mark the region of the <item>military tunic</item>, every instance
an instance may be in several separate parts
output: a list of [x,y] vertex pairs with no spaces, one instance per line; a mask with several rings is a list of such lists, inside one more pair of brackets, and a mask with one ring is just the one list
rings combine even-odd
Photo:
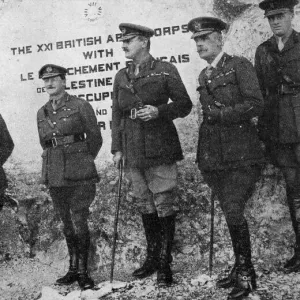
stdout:
[[[112,112],[112,146],[111,150],[113,154],[118,151],[122,151],[125,155],[126,163],[128,167],[134,167],[147,168],[164,164],[171,164],[184,158],[178,136],[173,120],[188,115],[192,107],[192,103],[188,95],[184,85],[176,68],[170,63],[159,61],[151,57],[148,61],[141,65],[139,74],[136,77],[133,70],[134,66],[120,70],[115,77],[113,95],[114,93]],[[137,99],[142,99],[142,105],[151,105],[157,107],[159,112],[158,118],[145,122],[138,119],[129,119],[131,109],[137,107],[139,100]],[[169,103],[169,98],[173,101]],[[133,86],[134,92],[131,91]]]
[[283,49],[279,51],[275,36],[261,44],[257,49],[255,57],[255,66],[260,85],[261,90],[264,96],[265,104],[263,115],[260,119],[259,124],[260,137],[265,141],[270,141],[283,144],[300,142],[300,126],[300,116],[299,112],[300,94],[300,34],[294,30],[285,44]]
[[1,115],[0,116],[0,195],[4,193],[4,192],[7,187],[7,181],[5,173],[3,167],[3,165],[11,154],[13,150],[14,146],[13,140],[12,139],[8,130],[5,122]]
[[199,76],[199,84],[200,100],[203,112],[203,121],[199,130],[199,139],[197,155],[197,160],[199,168],[202,172],[204,179],[216,194],[229,226],[245,226],[246,222],[243,212],[248,199],[260,174],[260,165],[265,161],[255,125],[252,124],[251,119],[260,115],[263,109],[263,101],[254,68],[249,61],[242,57],[230,56],[224,53],[217,65],[208,78],[205,68]]
[[[97,125],[96,117],[92,107],[88,102],[74,96],[65,93],[56,111],[48,101],[37,113],[37,119],[40,142],[43,150],[42,182],[51,187],[60,187],[75,186],[97,182],[99,180],[95,166],[94,161],[102,145],[102,138],[100,130]],[[62,139],[67,139],[71,136],[71,142],[61,145],[56,145]],[[76,140],[72,142],[72,136]]]
[[253,66],[245,58],[233,56],[224,53],[217,66],[212,72],[208,79],[205,68],[199,76],[199,84],[200,100],[202,107],[204,117],[199,132],[199,139],[197,155],[197,160],[200,170],[206,171],[230,169],[247,166],[263,162],[264,158],[258,137],[256,127],[252,124],[251,119],[261,114],[263,109],[263,101]]

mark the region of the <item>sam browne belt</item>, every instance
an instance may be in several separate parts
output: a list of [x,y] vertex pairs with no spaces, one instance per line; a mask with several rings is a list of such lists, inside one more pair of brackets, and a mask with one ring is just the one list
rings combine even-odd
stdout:
[[60,146],[74,143],[83,141],[85,140],[85,136],[84,133],[80,133],[80,134],[69,135],[65,136],[54,137],[49,140],[45,141],[45,146],[48,148],[55,148],[58,146]]

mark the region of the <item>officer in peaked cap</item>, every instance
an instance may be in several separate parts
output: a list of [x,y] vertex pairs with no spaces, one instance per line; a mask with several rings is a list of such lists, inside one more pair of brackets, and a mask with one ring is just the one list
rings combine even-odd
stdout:
[[133,272],[133,276],[140,278],[146,277],[157,271],[157,281],[159,285],[168,285],[172,283],[172,274],[170,266],[172,259],[171,253],[175,230],[174,194],[177,183],[177,171],[176,162],[183,159],[181,146],[173,120],[177,118],[183,118],[191,111],[192,104],[176,67],[170,63],[157,60],[150,53],[150,38],[154,35],[154,31],[147,27],[127,23],[123,23],[119,26],[122,33],[122,46],[126,58],[131,60],[131,64],[117,73],[114,81],[112,113],[112,153],[117,167],[124,157],[126,170],[132,182],[132,193],[142,217],[147,243],[147,256],[142,266]]
[[122,33],[122,37],[118,40],[123,41],[128,40],[133,38],[137,36],[142,36],[150,38],[154,35],[154,30],[153,30],[150,28],[144,26],[128,23],[122,23],[119,25],[119,29],[120,29]]
[[39,73],[39,78],[42,79],[54,77],[61,75],[65,76],[67,73],[67,69],[63,67],[52,64],[46,64],[39,70],[38,75]]
[[37,119],[40,142],[43,149],[42,181],[49,189],[54,208],[58,213],[64,225],[63,232],[65,236],[70,259],[68,272],[62,277],[56,280],[56,284],[67,285],[77,281],[82,290],[93,288],[94,284],[88,273],[87,269],[90,239],[87,220],[89,215],[89,207],[95,196],[95,183],[99,181],[94,161],[102,145],[102,138],[92,106],[84,100],[68,94],[65,90],[67,69],[53,64],[46,64],[39,71],[39,76],[44,82],[45,88],[49,96],[49,101],[38,110]]
[[217,18],[211,17],[199,17],[191,20],[188,24],[188,28],[193,34],[190,38],[194,39],[199,36],[201,36],[214,32],[214,31],[221,32],[227,28],[227,24],[221,20]]
[[189,30],[193,33],[192,37],[195,41],[200,58],[207,61],[208,65],[199,75],[199,86],[200,100],[203,113],[203,119],[199,131],[199,139],[197,153],[197,162],[204,179],[218,199],[226,220],[230,234],[235,257],[235,263],[230,275],[217,281],[217,287],[224,288],[234,287],[228,295],[228,299],[244,299],[256,286],[256,276],[251,257],[251,248],[250,237],[247,220],[244,214],[245,206],[251,195],[260,176],[261,166],[264,162],[264,157],[256,130],[251,121],[262,113],[263,101],[255,71],[251,63],[244,57],[229,55],[223,51],[222,31],[227,28],[227,24],[220,19],[209,17],[202,17],[191,20],[188,24]]
[[293,11],[294,6],[298,4],[298,0],[263,0],[259,5],[259,7],[263,10],[265,10],[265,17],[267,17],[278,14],[284,13],[289,11]]
[[300,272],[300,112],[299,108],[300,98],[300,33],[293,29],[292,24],[294,13],[294,7],[299,2],[295,0],[265,0],[259,4],[259,7],[264,10],[273,34],[273,36],[258,46],[255,56],[255,66],[264,98],[265,107],[263,115],[259,120],[258,127],[260,135],[266,147],[266,152],[271,162],[280,168],[285,178],[286,184],[286,193],[292,224],[296,238],[293,257],[285,263],[284,268],[287,273],[296,272]]

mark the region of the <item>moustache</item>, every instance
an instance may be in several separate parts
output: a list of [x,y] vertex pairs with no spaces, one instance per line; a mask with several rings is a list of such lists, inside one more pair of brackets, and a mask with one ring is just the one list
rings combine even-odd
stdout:
[[128,52],[128,48],[123,48],[121,49],[125,52]]

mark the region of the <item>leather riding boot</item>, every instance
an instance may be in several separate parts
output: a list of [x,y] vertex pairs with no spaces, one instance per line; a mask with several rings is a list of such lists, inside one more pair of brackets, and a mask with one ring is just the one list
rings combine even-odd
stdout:
[[78,261],[78,257],[77,240],[75,236],[69,236],[71,237],[66,237],[66,239],[69,255],[70,260],[69,261],[69,269],[65,276],[61,277],[62,278],[57,279],[55,284],[60,285],[69,285],[77,281],[77,277],[78,277],[77,273]]
[[171,285],[173,281],[171,268],[170,268],[172,244],[173,244],[175,229],[175,215],[159,218],[161,223],[162,229],[162,243],[159,261],[159,266],[157,274],[157,282],[159,286],[167,286]]
[[87,270],[88,260],[89,246],[90,242],[89,235],[88,236],[82,237],[78,240],[78,277],[77,279],[79,286],[82,290],[91,289],[94,287],[94,282],[89,275]]
[[286,273],[299,272],[300,270],[300,198],[291,199],[289,196],[288,199],[292,223],[296,237],[296,243],[294,247],[294,256],[289,260],[285,263],[284,268],[286,269]]
[[232,242],[235,258],[235,262],[233,267],[227,277],[225,277],[217,281],[216,285],[218,288],[222,288],[226,289],[234,286],[235,282],[236,274],[237,260],[238,254],[239,256],[238,249],[239,248],[238,235],[237,226],[231,225],[228,224],[228,226]]
[[145,232],[146,239],[147,243],[147,255],[145,260],[141,267],[134,271],[132,275],[137,278],[144,278],[154,273],[158,269],[159,263],[159,258],[161,246],[161,226],[160,221],[158,217],[157,212],[149,214],[142,214],[142,220]]
[[228,299],[232,300],[233,299],[239,300],[247,296],[253,290],[257,288],[256,279],[256,274],[253,266],[251,260],[251,248],[250,237],[248,227],[246,220],[241,224],[239,226],[239,246],[238,250],[239,254],[237,258],[236,275],[234,286],[232,290],[228,295]]
[[249,295],[249,293],[256,289],[256,275],[253,266],[247,265],[245,262],[243,263],[240,262],[243,261],[243,257],[241,255],[240,257],[241,261],[237,263],[236,274],[236,278],[234,287],[230,293],[229,292],[227,300],[240,300]]

